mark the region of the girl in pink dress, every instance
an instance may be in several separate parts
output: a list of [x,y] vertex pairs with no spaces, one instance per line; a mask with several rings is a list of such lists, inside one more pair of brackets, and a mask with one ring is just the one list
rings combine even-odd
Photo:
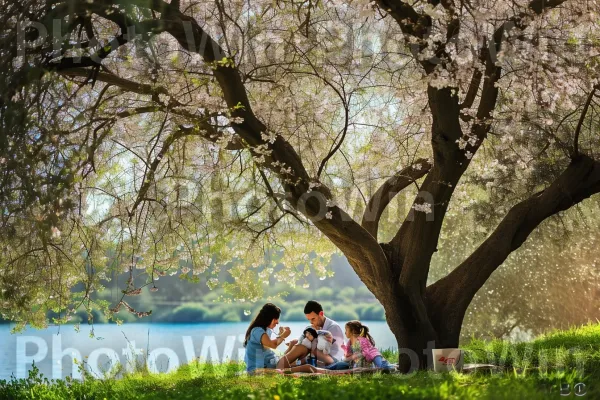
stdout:
[[348,322],[345,326],[345,333],[348,340],[345,344],[341,346],[345,353],[345,357],[344,361],[360,365],[363,360],[368,364],[372,363],[378,368],[389,370],[395,369],[381,354],[375,346],[375,342],[369,332],[369,328],[359,321],[355,320]]

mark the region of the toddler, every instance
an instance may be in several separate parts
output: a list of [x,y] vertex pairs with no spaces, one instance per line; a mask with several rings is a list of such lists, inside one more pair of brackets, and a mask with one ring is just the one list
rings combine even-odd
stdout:
[[330,354],[331,347],[335,340],[330,332],[326,330],[316,330],[313,328],[309,327],[304,330],[298,342],[306,347],[310,350],[314,349],[313,341],[317,338],[316,345],[316,349],[322,351],[326,355]]
[[345,326],[345,332],[348,342],[341,346],[345,353],[345,361],[358,363],[363,359],[368,363],[372,363],[378,368],[382,368],[388,370],[393,370],[396,368],[388,362],[381,354],[375,346],[375,343],[372,337],[369,333],[369,328],[361,323],[360,321],[355,320],[348,322]]

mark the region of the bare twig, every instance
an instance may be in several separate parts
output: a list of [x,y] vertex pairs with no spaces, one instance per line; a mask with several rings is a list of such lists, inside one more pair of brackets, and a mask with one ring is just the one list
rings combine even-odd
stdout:
[[588,110],[591,102],[597,89],[600,87],[599,85],[595,85],[588,97],[585,104],[575,131],[573,149],[571,156],[571,160],[579,156],[579,148],[578,143],[581,130],[583,124]]

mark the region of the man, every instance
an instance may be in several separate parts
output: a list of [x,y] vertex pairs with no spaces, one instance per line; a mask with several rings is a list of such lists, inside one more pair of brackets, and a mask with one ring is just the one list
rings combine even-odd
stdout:
[[[310,300],[306,305],[304,309],[304,313],[307,319],[311,323],[311,327],[317,330],[325,330],[330,331],[334,339],[330,353],[327,355],[318,350],[314,350],[313,355],[316,356],[320,366],[327,366],[343,359],[344,353],[341,347],[344,339],[343,331],[339,324],[331,319],[325,316],[322,306],[318,302]],[[278,362],[277,367],[279,369],[289,368],[296,365],[296,360],[301,359],[303,364],[309,352],[308,348],[298,343],[298,340],[293,340],[287,345],[289,346],[284,355]]]

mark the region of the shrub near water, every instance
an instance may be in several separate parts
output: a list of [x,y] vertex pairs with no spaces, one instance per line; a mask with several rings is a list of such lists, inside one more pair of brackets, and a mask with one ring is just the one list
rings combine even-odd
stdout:
[[306,317],[302,308],[294,308],[296,309],[291,309],[288,311],[284,311],[284,317],[286,321],[306,321]]
[[378,303],[374,304],[368,304],[357,310],[358,313],[361,320],[369,321],[370,320],[377,321],[381,320],[385,320],[385,313],[383,307]]
[[187,323],[200,322],[241,322],[243,319],[243,306],[239,305],[221,304],[209,306],[202,303],[187,303],[177,307],[172,312],[157,315],[157,320],[163,322]]
[[357,320],[359,317],[352,307],[341,306],[337,306],[332,308],[328,311],[328,315],[333,319],[337,321],[344,321]]
[[168,316],[168,322],[178,322],[203,321],[209,311],[208,308],[199,303],[189,303],[184,305],[176,307],[173,311],[171,315]]

